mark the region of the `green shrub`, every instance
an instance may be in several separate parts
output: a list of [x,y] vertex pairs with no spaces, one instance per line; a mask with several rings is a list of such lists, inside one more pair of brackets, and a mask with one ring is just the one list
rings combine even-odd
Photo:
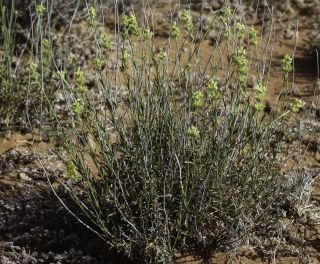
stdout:
[[9,12],[7,6],[0,0],[0,17],[1,21],[0,46],[0,63],[1,61],[0,70],[0,132],[2,132],[4,127],[6,127],[11,124],[13,117],[14,119],[13,107],[18,99],[19,95],[18,87],[16,85],[13,77],[12,66],[14,50],[14,33],[15,21],[17,16],[15,12]]
[[[283,119],[291,110],[285,109],[267,115],[265,100],[267,89],[263,62],[258,61],[262,51],[259,47],[258,35],[253,27],[248,27],[233,18],[229,7],[224,7],[219,15],[213,18],[212,23],[221,23],[221,31],[208,62],[199,61],[200,44],[208,32],[200,36],[189,12],[184,10],[181,18],[172,23],[171,37],[164,48],[158,53],[154,52],[155,41],[152,30],[145,25],[141,27],[133,13],[122,16],[120,30],[115,33],[116,53],[109,51],[114,43],[110,36],[105,35],[99,40],[95,10],[90,7],[89,20],[97,45],[96,71],[97,79],[96,83],[101,95],[99,105],[93,103],[87,88],[86,72],[77,67],[74,80],[64,73],[58,72],[61,88],[73,97],[69,107],[73,115],[68,125],[53,112],[57,122],[55,130],[60,146],[60,154],[66,165],[67,178],[62,177],[61,181],[84,214],[111,246],[134,258],[142,257],[144,261],[171,262],[175,253],[200,247],[211,249],[232,245],[255,230],[263,227],[268,228],[277,222],[292,186],[287,186],[277,161],[283,125]],[[303,104],[295,102],[292,107],[295,113]],[[286,83],[291,69],[286,66],[284,74]],[[111,68],[109,58],[117,57],[115,66]],[[249,88],[249,82],[257,80],[253,90]]]

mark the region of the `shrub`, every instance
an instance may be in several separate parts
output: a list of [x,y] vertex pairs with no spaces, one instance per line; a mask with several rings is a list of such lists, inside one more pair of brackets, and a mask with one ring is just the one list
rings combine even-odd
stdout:
[[[29,22],[29,18],[24,17],[25,15],[20,13],[21,9],[25,8],[25,4],[17,3],[14,1],[0,1],[1,23],[0,50],[1,48],[0,57],[1,62],[0,71],[0,132],[4,132],[8,129],[25,127],[27,122],[30,126],[46,123],[48,116],[48,105],[44,99],[45,94],[48,99],[53,100],[52,93],[53,95],[51,79],[52,69],[51,59],[52,53],[50,40],[46,39],[43,30],[45,8],[43,4],[35,5],[30,5],[32,13],[30,18],[31,22],[30,37],[25,44],[15,40],[15,35],[21,24]],[[29,60],[25,60],[23,55],[29,55]],[[20,21],[22,16],[27,21]],[[24,34],[27,29],[23,28]],[[25,47],[21,48],[21,43]],[[16,9],[18,5],[20,9]]]
[[16,17],[16,13],[8,11],[7,6],[0,0],[0,13],[1,23],[0,46],[0,62],[1,60],[0,72],[0,132],[11,123],[13,118],[12,105],[16,104],[20,94],[14,81],[12,69],[13,56],[14,52],[14,29]]
[[[60,145],[60,154],[66,165],[67,178],[62,177],[61,181],[86,217],[111,246],[135,258],[142,257],[144,261],[171,262],[176,252],[193,249],[199,246],[210,249],[234,245],[244,236],[262,227],[268,228],[273,225],[281,214],[292,186],[288,186],[279,170],[281,166],[277,161],[284,119],[291,111],[298,112],[304,103],[295,101],[291,107],[267,114],[265,100],[267,92],[264,63],[259,61],[261,52],[257,30],[235,20],[229,7],[225,6],[212,22],[221,24],[221,30],[211,55],[206,62],[199,61],[200,44],[208,32],[200,33],[193,21],[190,11],[184,10],[180,19],[172,22],[171,36],[166,45],[160,52],[154,53],[155,41],[152,30],[146,22],[140,24],[133,13],[123,15],[114,40],[117,45],[115,55],[110,49],[115,46],[110,36],[104,35],[100,41],[97,29],[96,13],[93,7],[89,7],[89,21],[97,42],[96,81],[101,97],[98,105],[93,103],[87,88],[86,72],[76,68],[74,81],[61,71],[57,73],[62,88],[73,97],[69,108],[73,116],[68,126],[53,110],[57,123],[55,132]],[[286,83],[291,70],[288,55],[283,78]],[[115,66],[111,69],[109,58],[117,57]],[[253,91],[248,85],[256,80]]]

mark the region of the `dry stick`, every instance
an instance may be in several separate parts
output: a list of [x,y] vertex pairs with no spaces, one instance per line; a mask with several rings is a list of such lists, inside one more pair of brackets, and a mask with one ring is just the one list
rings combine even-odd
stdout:
[[71,32],[71,30],[73,23],[74,20],[79,7],[80,1],[81,0],[77,0],[77,3],[70,21],[69,25],[64,29],[63,34],[65,33],[68,28],[68,34],[67,32],[68,40]]
[[293,67],[292,80],[292,84],[291,93],[289,99],[291,98],[295,91],[294,92],[295,86],[295,82],[294,84],[295,78],[295,59],[294,61],[295,56],[298,43],[298,39],[299,27],[298,20],[296,21],[295,38],[295,43],[293,52],[292,56],[293,60]]

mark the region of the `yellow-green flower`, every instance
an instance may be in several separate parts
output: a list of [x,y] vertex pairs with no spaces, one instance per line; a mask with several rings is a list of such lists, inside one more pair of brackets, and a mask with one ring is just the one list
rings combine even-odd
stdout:
[[266,93],[267,90],[265,86],[262,82],[258,82],[255,88],[255,93],[256,93],[255,97],[256,99],[261,101],[265,99]]
[[39,85],[40,83],[40,75],[37,68],[37,64],[30,60],[28,63],[28,68],[30,80],[35,83]]
[[130,54],[125,50],[122,50],[120,58],[122,62],[122,63],[126,64],[130,58]]
[[281,62],[281,68],[284,78],[285,81],[287,81],[289,76],[289,73],[292,72],[293,68],[292,64],[293,60],[288,54],[285,54],[285,55]]
[[221,96],[221,94],[218,88],[218,82],[216,80],[212,79],[208,82],[208,87],[207,85],[208,91],[208,98],[211,100],[216,100],[220,98]]
[[256,46],[258,43],[258,39],[257,32],[252,25],[249,29],[249,44],[253,46]]
[[95,25],[96,27],[96,11],[94,7],[92,5],[89,9],[89,13],[90,25],[94,27]]
[[193,125],[192,125],[187,129],[187,133],[189,137],[194,138],[194,139],[199,137],[200,135],[200,133],[197,127]]
[[247,61],[245,54],[246,56],[246,51],[243,46],[240,46],[235,52],[232,56],[232,60],[234,64],[238,66],[238,69],[240,73],[246,74],[248,71],[249,67],[248,60]]
[[258,111],[263,111],[265,108],[265,102],[263,101],[259,101],[255,103],[254,108]]
[[81,94],[87,93],[88,89],[86,85],[86,79],[83,72],[80,67],[78,67],[76,72],[75,73],[77,88],[77,92]]
[[121,19],[121,34],[124,39],[126,39],[130,37],[131,35],[140,36],[141,34],[141,30],[138,24],[136,16],[134,14],[131,14],[127,15],[123,15]]
[[255,96],[256,102],[254,106],[257,111],[261,111],[265,109],[265,102],[266,92],[267,90],[265,85],[260,80],[255,87]]
[[81,115],[84,109],[84,108],[83,104],[81,100],[77,100],[73,102],[72,106],[72,110],[74,114],[78,117]]
[[180,30],[178,26],[177,27],[177,23],[178,22],[174,21],[172,27],[172,32],[171,34],[172,38],[173,38],[177,41],[180,35]]
[[247,75],[243,73],[239,73],[238,77],[237,78],[238,83],[242,85],[245,85],[247,82]]
[[105,33],[102,38],[103,45],[104,49],[109,50],[110,50],[112,46],[112,42],[110,37],[108,33]]
[[42,16],[46,10],[43,4],[42,3],[38,5],[36,5],[36,12],[38,16]]
[[100,58],[96,58],[95,63],[96,66],[96,70],[100,72],[102,70],[103,64]]
[[50,44],[48,39],[44,39],[41,44],[41,61],[44,66],[49,66],[51,61],[51,51]]
[[69,162],[67,165],[67,169],[66,172],[67,176],[69,176],[72,180],[76,180],[77,178],[76,166],[73,162]]
[[223,24],[223,34],[226,39],[229,39],[231,34],[230,31],[230,25],[231,11],[230,6],[226,5],[221,9],[221,11],[220,16],[219,16]]
[[249,68],[249,63],[247,59],[246,58],[246,51],[243,46],[240,46],[235,52],[232,56],[232,61],[237,67],[238,73],[239,73],[237,78],[238,82],[242,85],[246,83],[247,79],[247,75]]
[[238,37],[239,39],[243,39],[245,30],[245,25],[239,22],[237,22],[235,26],[235,27],[237,31]]
[[201,91],[198,91],[194,92],[192,97],[193,99],[193,103],[194,107],[199,108],[197,107],[202,107],[204,104],[204,95]]
[[147,41],[149,43],[150,43],[152,39],[154,34],[153,33],[149,28],[145,28],[143,31],[142,35],[143,39]]
[[189,11],[187,10],[183,10],[181,17],[182,22],[184,26],[184,28],[188,34],[191,34],[193,29],[192,18]]
[[232,15],[230,6],[226,5],[221,9],[221,11],[220,18],[224,24],[229,24],[229,23],[231,16]]
[[167,57],[167,53],[165,51],[161,51],[163,52],[160,52],[158,56],[159,60],[163,63],[166,61]]
[[302,100],[300,99],[294,98],[293,102],[289,105],[290,112],[291,110],[293,113],[297,113],[304,107],[306,103]]

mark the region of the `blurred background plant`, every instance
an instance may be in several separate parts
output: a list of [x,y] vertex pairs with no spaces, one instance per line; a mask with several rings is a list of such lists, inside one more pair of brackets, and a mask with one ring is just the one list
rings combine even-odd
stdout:
[[18,86],[14,80],[14,69],[12,69],[14,49],[15,45],[14,38],[15,40],[14,30],[17,14],[14,10],[14,1],[12,1],[12,6],[13,7],[9,8],[0,0],[1,24],[0,49],[0,105],[0,132],[11,123],[14,118],[15,114],[12,106],[17,104],[17,100],[18,101],[21,94]]

